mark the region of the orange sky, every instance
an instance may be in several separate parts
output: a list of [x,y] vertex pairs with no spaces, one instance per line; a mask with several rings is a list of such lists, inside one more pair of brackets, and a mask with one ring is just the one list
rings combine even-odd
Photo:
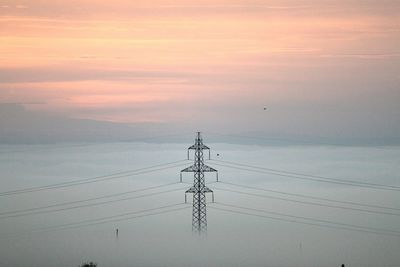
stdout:
[[[363,104],[370,106],[378,95],[389,99],[385,106],[392,107],[391,99],[399,82],[400,32],[400,1],[321,1],[317,0],[299,1],[137,1],[119,0],[111,1],[95,0],[77,1],[53,0],[1,1],[0,8],[0,102],[40,102],[44,104],[26,106],[30,109],[39,109],[75,117],[128,122],[145,121],[169,122],[192,118],[207,119],[218,117],[222,120],[235,111],[244,118],[252,114],[242,112],[253,106],[269,105],[287,111],[294,109],[310,113],[304,106],[311,102],[323,106],[334,106],[339,102],[350,109],[361,94],[370,99]],[[382,115],[399,111],[392,108]],[[360,83],[366,76],[369,81]],[[379,85],[379,90],[372,86]]]

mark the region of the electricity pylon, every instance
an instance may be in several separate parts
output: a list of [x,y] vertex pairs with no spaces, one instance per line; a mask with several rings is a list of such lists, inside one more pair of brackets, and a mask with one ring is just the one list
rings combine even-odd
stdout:
[[217,170],[204,164],[203,150],[209,150],[209,159],[210,157],[210,148],[203,144],[203,141],[200,132],[198,132],[195,140],[195,144],[188,148],[188,160],[189,158],[189,150],[195,150],[194,157],[194,164],[191,166],[181,170],[180,176],[180,180],[182,183],[182,172],[194,172],[194,183],[192,187],[185,192],[185,203],[186,201],[186,193],[193,193],[193,200],[192,223],[192,231],[200,234],[205,233],[207,229],[206,206],[206,193],[212,193],[212,201],[214,201],[214,195],[212,190],[208,188],[205,184],[205,178],[204,172],[216,172],[217,181],[218,183],[218,174]]

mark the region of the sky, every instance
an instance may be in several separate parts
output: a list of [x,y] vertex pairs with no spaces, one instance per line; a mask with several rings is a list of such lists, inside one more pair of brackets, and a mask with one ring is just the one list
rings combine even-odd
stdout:
[[0,104],[21,104],[29,112],[43,112],[65,118],[86,119],[124,123],[158,123],[178,125],[178,129],[198,130],[203,129],[228,132],[255,131],[278,135],[333,136],[352,138],[392,138],[400,136],[400,71],[400,2],[393,0],[380,1],[360,0],[327,1],[313,0],[230,1],[223,0],[185,1],[181,0],[169,1],[88,0],[84,1],[0,0]]

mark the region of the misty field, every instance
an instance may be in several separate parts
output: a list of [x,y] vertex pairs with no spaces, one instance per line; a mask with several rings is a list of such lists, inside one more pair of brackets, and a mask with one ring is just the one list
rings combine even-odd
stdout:
[[[215,192],[215,203],[208,203],[208,235],[199,237],[191,233],[191,195],[188,204],[184,204],[184,192],[194,180],[190,173],[183,174],[183,183],[179,183],[179,171],[192,163],[186,160],[186,144],[159,144],[115,143],[110,144],[60,145],[1,145],[0,150],[1,184],[0,221],[0,266],[77,266],[83,262],[93,261],[102,266],[337,266],[345,262],[347,266],[398,266],[400,241],[399,233],[400,217],[400,194],[396,189],[399,185],[400,147],[267,146],[233,145],[218,143],[210,144],[212,160],[205,163],[219,170],[220,183],[216,183],[212,174],[206,176],[208,186]],[[323,177],[372,184],[392,185],[389,189],[353,186],[304,179],[282,175],[277,175],[231,163],[311,175],[303,177]],[[358,226],[362,228],[339,227],[322,221]],[[342,202],[361,203],[372,207],[358,206]],[[371,229],[381,229],[393,231],[375,233]],[[313,224],[298,218],[314,218]],[[198,252],[202,252],[206,257],[197,258]],[[255,187],[271,191],[255,191]],[[329,202],[320,199],[336,200],[341,202]],[[248,208],[246,212],[236,207]],[[249,186],[239,188],[235,185]]]

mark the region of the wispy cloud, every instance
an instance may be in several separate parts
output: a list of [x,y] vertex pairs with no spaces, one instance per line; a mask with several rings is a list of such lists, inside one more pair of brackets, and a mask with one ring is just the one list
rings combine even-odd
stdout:
[[15,5],[15,8],[20,9],[25,9],[30,8],[26,5],[23,5],[19,4],[20,5]]
[[[29,109],[45,109],[52,112],[65,112],[69,116],[124,121],[145,120],[158,121],[199,120],[224,121],[230,117],[241,118],[238,127],[246,125],[268,126],[252,122],[266,120],[265,116],[271,113],[255,115],[250,111],[268,103],[285,111],[268,118],[268,124],[280,125],[280,121],[293,121],[294,112],[307,121],[317,120],[313,107],[329,110],[331,121],[347,120],[348,126],[356,120],[351,116],[344,118],[342,110],[350,110],[356,106],[363,114],[372,106],[378,106],[376,116],[383,117],[393,113],[395,89],[398,84],[400,24],[398,13],[400,6],[399,1],[326,1],[312,0],[232,1],[228,0],[176,1],[87,0],[74,5],[64,0],[45,1],[31,0],[18,3],[6,1],[0,11],[0,99],[4,102],[47,102]],[[397,120],[393,117],[387,121]]]
[[389,53],[387,54],[321,54],[320,57],[333,58],[345,58],[364,59],[391,59],[400,58],[400,53],[392,53],[394,54]]

